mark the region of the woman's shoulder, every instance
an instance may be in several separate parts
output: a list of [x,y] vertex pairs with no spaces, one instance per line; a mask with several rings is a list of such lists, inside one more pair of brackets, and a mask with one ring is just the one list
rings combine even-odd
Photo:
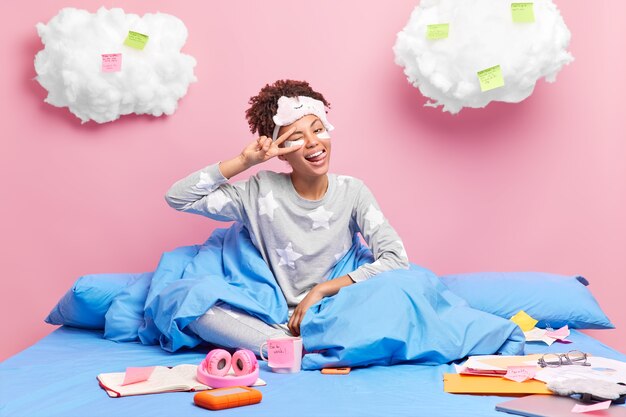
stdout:
[[349,190],[353,189],[357,190],[363,187],[364,183],[363,181],[355,177],[347,175],[337,174],[328,174],[333,177],[338,187],[342,187]]
[[289,174],[285,173],[268,170],[260,170],[252,177],[249,179],[257,183],[259,188],[267,187],[272,188],[279,186],[285,187],[284,186],[288,185],[289,178]]

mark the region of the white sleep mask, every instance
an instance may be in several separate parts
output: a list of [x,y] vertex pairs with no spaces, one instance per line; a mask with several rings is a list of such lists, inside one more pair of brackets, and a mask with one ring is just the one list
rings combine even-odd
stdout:
[[306,96],[289,97],[281,96],[278,101],[278,109],[272,120],[275,124],[272,139],[276,141],[280,127],[288,125],[307,115],[311,114],[317,116],[325,127],[326,131],[330,131],[335,128],[327,121],[324,104],[322,101]]

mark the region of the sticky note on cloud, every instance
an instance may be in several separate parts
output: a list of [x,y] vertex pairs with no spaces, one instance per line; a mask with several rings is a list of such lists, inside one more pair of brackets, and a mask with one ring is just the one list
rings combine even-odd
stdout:
[[124,42],[124,45],[140,50],[144,49],[149,39],[149,36],[138,32],[133,31],[129,31],[127,36]]
[[513,316],[510,320],[517,324],[521,329],[525,332],[532,330],[538,322],[538,321],[533,318],[529,315],[523,310],[521,310]]
[[102,63],[101,68],[102,72],[117,72],[121,71],[122,59],[122,53],[116,53],[114,54],[102,54]]
[[444,39],[448,37],[449,31],[449,23],[433,24],[427,25],[426,38],[430,40]]
[[484,92],[497,88],[504,86],[504,80],[501,69],[500,64],[492,67],[482,70],[477,73],[479,80],[481,91]]
[[518,23],[531,23],[535,22],[534,10],[534,6],[532,2],[528,3],[511,3],[511,10],[512,18],[513,22]]

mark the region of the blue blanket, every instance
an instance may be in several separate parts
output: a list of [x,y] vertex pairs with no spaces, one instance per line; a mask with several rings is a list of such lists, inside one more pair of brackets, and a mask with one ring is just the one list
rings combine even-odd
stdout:
[[[327,366],[358,366],[391,364],[408,361],[429,364],[442,364],[474,354],[522,354],[524,346],[524,336],[518,327],[510,321],[469,307],[466,302],[449,291],[430,270],[411,264],[410,269],[385,272],[367,281],[344,288],[335,296],[326,298],[310,308],[301,325],[303,343],[307,353],[303,359],[303,369],[317,369]],[[138,339],[145,344],[160,344],[166,351],[175,351],[184,347],[195,347],[203,341],[186,327],[219,300],[270,323],[285,323],[289,317],[287,304],[270,270],[251,241],[247,230],[238,222],[227,229],[217,229],[203,245],[181,247],[163,255],[154,273],[142,275],[113,301],[105,317],[105,337],[120,341]],[[341,276],[372,260],[371,252],[355,237],[352,248],[336,265],[329,279]]]

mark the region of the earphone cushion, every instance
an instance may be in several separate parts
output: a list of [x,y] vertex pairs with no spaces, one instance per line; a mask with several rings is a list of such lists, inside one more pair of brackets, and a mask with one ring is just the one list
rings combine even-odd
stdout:
[[258,367],[257,360],[255,354],[251,351],[247,349],[241,349],[233,354],[231,364],[234,371],[235,375],[246,375],[252,373],[254,369]]
[[210,375],[219,376],[225,376],[230,369],[231,365],[231,356],[229,352],[225,350],[221,349],[212,349],[207,355],[204,362],[206,363],[206,370]]

